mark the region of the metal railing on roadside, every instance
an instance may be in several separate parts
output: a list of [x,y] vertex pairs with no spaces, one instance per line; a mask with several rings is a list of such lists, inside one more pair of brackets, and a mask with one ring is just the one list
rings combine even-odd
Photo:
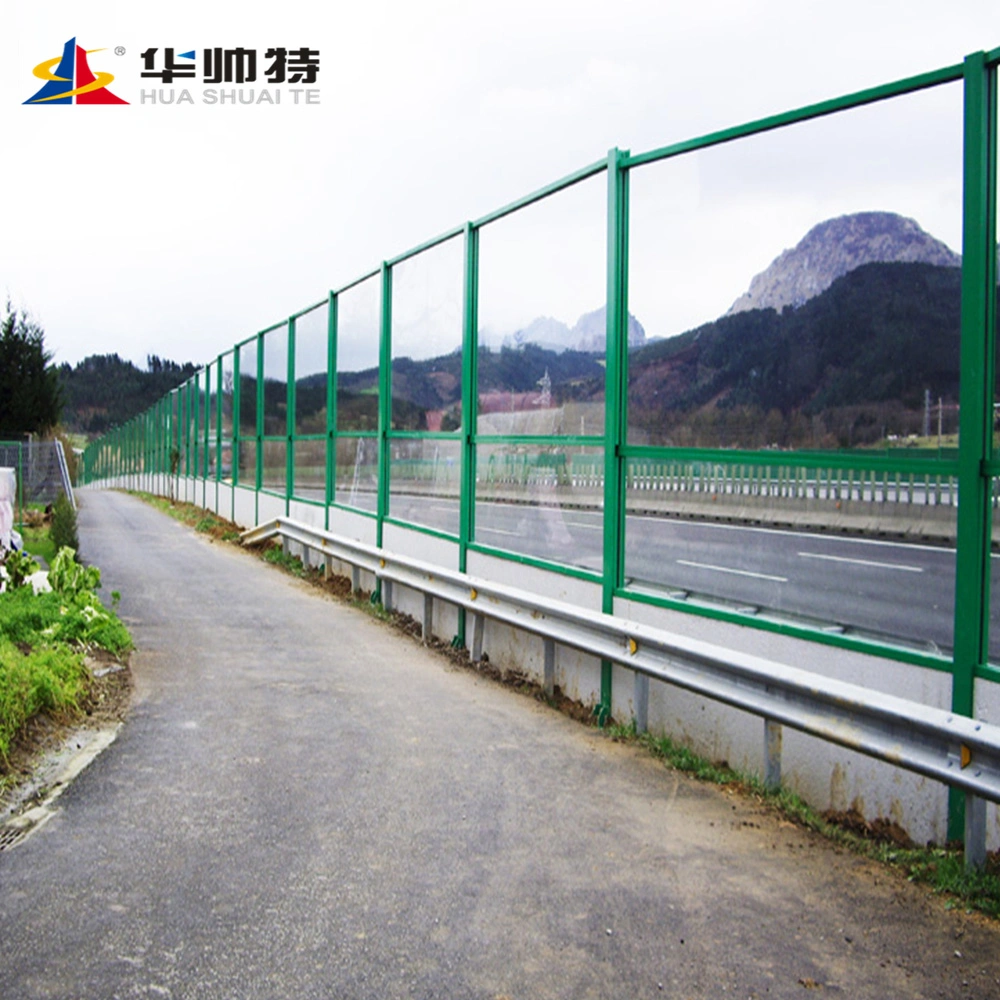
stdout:
[[381,588],[383,604],[391,609],[393,584],[424,594],[423,635],[430,635],[434,599],[473,613],[471,659],[481,660],[485,619],[490,619],[536,635],[545,641],[544,685],[552,693],[556,645],[568,647],[634,671],[636,729],[645,730],[650,677],[764,718],[765,784],[776,788],[781,782],[781,729],[782,725],[944,783],[966,793],[966,864],[979,868],[986,856],[986,801],[1000,803],[1000,727],[939,709],[726,648],[402,556],[286,518],[276,518],[242,534],[248,545],[276,537],[330,560],[352,566],[352,587],[358,590],[361,570],[373,574]]

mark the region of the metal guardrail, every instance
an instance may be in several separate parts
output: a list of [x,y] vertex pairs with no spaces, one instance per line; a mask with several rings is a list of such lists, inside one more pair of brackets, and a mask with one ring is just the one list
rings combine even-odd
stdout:
[[254,544],[276,536],[324,556],[353,566],[352,585],[358,589],[361,569],[372,573],[381,584],[384,606],[391,608],[393,583],[424,593],[424,636],[429,636],[434,598],[473,613],[472,659],[481,659],[484,620],[488,618],[540,636],[545,640],[545,687],[552,693],[556,643],[626,667],[635,673],[636,728],[645,730],[650,677],[764,718],[765,782],[770,787],[780,786],[782,725],[942,782],[966,793],[966,864],[980,868],[986,857],[986,800],[1000,804],[1000,727],[754,656],[489,581],[402,556],[285,518],[276,518],[242,534],[243,543]]

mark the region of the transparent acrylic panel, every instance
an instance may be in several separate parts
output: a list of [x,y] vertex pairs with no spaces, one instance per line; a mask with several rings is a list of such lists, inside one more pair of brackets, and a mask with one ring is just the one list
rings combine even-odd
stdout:
[[198,425],[199,375],[194,375],[185,386],[185,408],[186,446],[185,450],[186,474],[190,476],[197,475],[198,437]]
[[464,237],[455,237],[396,265],[392,270],[392,428],[398,430],[459,431],[461,424],[464,258]]
[[234,429],[234,355],[232,351],[222,356],[221,360],[222,370],[222,436],[220,478],[224,481],[232,481],[232,441]]
[[992,541],[990,557],[991,576],[988,650],[988,660],[991,665],[1000,667],[1000,479],[993,478],[992,482],[991,497]]
[[630,354],[628,411],[630,443],[685,447],[828,449],[953,446],[958,402],[962,159],[962,86],[956,82],[636,168],[630,175],[629,307],[645,329],[649,343]]
[[477,448],[477,474],[475,520],[475,541],[481,544],[599,572],[602,568],[603,534],[603,448],[482,445]]
[[[604,431],[606,305],[607,177],[604,172],[479,229],[478,383],[478,434],[601,435]],[[630,321],[630,338],[639,339],[643,333]]]
[[381,302],[381,276],[375,275],[338,296],[337,305],[337,426],[339,430],[376,430],[378,426],[379,354]]
[[197,418],[197,453],[195,465],[195,474],[200,477],[205,477],[208,458],[209,427],[208,418],[208,407],[210,368],[205,368],[198,375]]
[[286,324],[269,331],[262,338],[264,357],[264,384],[263,388],[264,400],[264,436],[286,436],[288,432],[288,408],[287,404],[288,386],[288,329]]
[[294,495],[301,499],[324,502],[326,494],[326,439],[299,439],[294,442]]
[[[946,476],[804,468],[776,454],[773,466],[672,458],[669,453],[658,459],[631,459],[627,467],[625,572],[629,588],[790,622],[831,632],[870,638],[924,651],[949,650],[952,644],[955,574],[954,538],[958,484]],[[887,540],[911,531],[918,524],[921,532],[912,542]]]
[[242,439],[238,440],[238,468],[237,473],[239,485],[251,488],[256,488],[256,439]]
[[328,304],[324,304],[296,318],[295,327],[295,434],[299,435],[325,433],[327,428]]
[[219,362],[214,362],[208,369],[208,390],[206,400],[207,411],[206,424],[208,430],[207,445],[207,474],[210,479],[215,479],[217,475],[219,450],[218,445],[218,433],[219,425],[218,414],[219,392]]
[[263,489],[284,495],[286,490],[287,474],[287,440],[264,439],[262,443],[262,480],[261,485]]
[[255,338],[239,348],[239,430],[240,436],[255,436],[257,431],[257,362],[258,340]]
[[376,512],[378,508],[378,440],[374,437],[341,436],[336,439],[336,463],[335,502],[367,511]]
[[425,439],[391,439],[390,444],[390,489],[389,512],[392,517],[457,535],[459,531],[459,518],[461,467],[461,442],[457,440]]

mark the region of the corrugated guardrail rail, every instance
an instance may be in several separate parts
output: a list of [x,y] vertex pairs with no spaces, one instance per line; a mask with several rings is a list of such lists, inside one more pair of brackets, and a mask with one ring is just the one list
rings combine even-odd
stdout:
[[391,608],[393,583],[424,594],[424,636],[429,634],[433,599],[440,599],[474,614],[472,659],[481,659],[484,619],[489,618],[542,637],[545,641],[545,686],[552,692],[555,644],[563,645],[635,671],[636,728],[645,729],[649,677],[762,717],[765,722],[765,782],[772,787],[780,785],[781,729],[783,725],[939,781],[966,792],[966,863],[972,867],[984,864],[986,847],[986,800],[1000,803],[1000,727],[988,723],[658,629],[398,555],[282,517],[260,525],[241,536],[247,545],[275,537],[352,566],[355,589],[362,569],[373,574],[381,585],[384,605]]

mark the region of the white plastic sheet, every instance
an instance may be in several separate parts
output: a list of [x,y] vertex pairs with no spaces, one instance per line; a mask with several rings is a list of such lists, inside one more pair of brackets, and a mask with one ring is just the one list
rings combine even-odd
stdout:
[[16,477],[14,468],[0,467],[0,552],[7,550],[11,547],[11,533],[13,528],[14,510],[14,504],[16,493]]

